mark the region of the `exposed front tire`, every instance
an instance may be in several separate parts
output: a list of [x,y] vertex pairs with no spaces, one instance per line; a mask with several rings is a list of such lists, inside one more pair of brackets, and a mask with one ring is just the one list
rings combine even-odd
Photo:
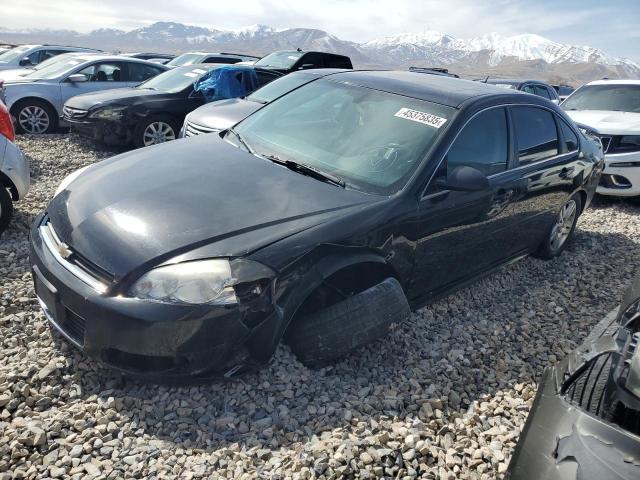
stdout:
[[54,108],[46,102],[36,99],[28,99],[19,102],[10,110],[16,119],[16,133],[39,134],[44,134],[53,133],[58,127],[58,117]]
[[11,198],[8,191],[4,186],[0,184],[0,236],[8,225],[11,219],[13,212],[13,206]]
[[406,319],[410,313],[410,308],[401,286],[395,278],[388,278],[380,283],[339,302],[300,318],[295,318],[285,334],[285,340],[299,360],[306,365],[314,367],[321,366],[346,355],[351,351],[372,342],[386,334],[393,323],[398,323]]
[[581,194],[577,193],[570,197],[567,201],[560,209],[553,224],[542,243],[534,254],[535,257],[547,260],[558,256],[566,247],[573,235],[578,218],[582,210],[582,201]]
[[134,130],[134,145],[138,148],[154,145],[177,139],[180,128],[175,119],[167,115],[154,115],[139,123]]

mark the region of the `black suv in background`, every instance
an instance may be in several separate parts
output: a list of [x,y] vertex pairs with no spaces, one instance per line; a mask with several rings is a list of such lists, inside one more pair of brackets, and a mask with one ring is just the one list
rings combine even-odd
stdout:
[[505,88],[513,89],[539,96],[550,100],[554,103],[558,104],[560,101],[557,91],[550,85],[537,80],[530,80],[508,79],[495,78],[495,79],[488,78],[481,81],[486,83]]
[[352,63],[349,57],[332,53],[312,51],[306,52],[299,49],[294,51],[278,51],[270,54],[257,61],[255,65],[263,68],[267,68],[275,70],[285,74],[298,70],[305,69],[330,68],[347,69],[353,69]]

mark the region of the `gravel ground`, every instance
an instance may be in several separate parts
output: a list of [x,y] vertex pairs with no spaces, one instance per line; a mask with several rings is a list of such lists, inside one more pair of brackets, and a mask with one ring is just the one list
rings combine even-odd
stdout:
[[581,217],[575,241],[561,257],[549,263],[527,258],[414,314],[388,337],[327,369],[307,370],[283,345],[268,368],[231,382],[180,388],[138,384],[99,367],[51,333],[34,297],[27,255],[28,227],[64,176],[77,168],[110,155],[66,134],[39,138],[22,137],[17,142],[32,161],[33,186],[27,200],[17,204],[16,218],[0,243],[0,478],[166,478],[170,477],[205,478],[492,478],[503,476],[534,397],[537,383],[545,365],[572,350],[597,322],[619,302],[624,289],[639,266],[640,207],[631,203],[600,200]]

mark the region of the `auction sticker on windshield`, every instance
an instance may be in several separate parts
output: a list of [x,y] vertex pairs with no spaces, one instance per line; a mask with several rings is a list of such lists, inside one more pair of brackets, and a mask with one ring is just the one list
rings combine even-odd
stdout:
[[414,110],[407,108],[402,108],[394,115],[397,117],[402,118],[427,125],[436,128],[440,128],[446,123],[447,119],[431,114],[424,112]]

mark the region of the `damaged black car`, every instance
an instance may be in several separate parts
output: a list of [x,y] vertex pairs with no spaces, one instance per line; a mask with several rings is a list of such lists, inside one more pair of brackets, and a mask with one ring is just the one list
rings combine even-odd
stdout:
[[[176,139],[186,115],[209,101],[209,96],[216,100],[243,97],[279,77],[279,73],[244,65],[206,64],[199,64],[173,68],[134,87],[88,93],[70,98],[63,107],[63,118],[76,133],[102,143],[113,145],[132,145],[139,147],[154,145]],[[200,87],[202,81],[210,77],[213,73],[217,74],[208,91]]]
[[48,320],[66,339],[103,363],[129,373],[157,380],[226,377],[266,364],[283,339],[303,363],[321,366],[383,336],[393,324],[402,321],[413,307],[531,252],[546,260],[560,254],[569,242],[579,215],[591,202],[602,167],[601,145],[583,135],[560,108],[540,98],[464,80],[406,72],[344,72],[318,79],[275,100],[228,130],[216,134],[197,136],[122,154],[84,168],[65,179],[44,212],[37,217],[31,230],[30,255],[36,292]]
[[558,364],[546,370],[540,383],[535,401],[510,465],[507,477],[516,480],[601,480],[606,479],[637,480],[640,475],[640,276],[628,290],[619,309],[608,316],[595,328],[583,345]]

